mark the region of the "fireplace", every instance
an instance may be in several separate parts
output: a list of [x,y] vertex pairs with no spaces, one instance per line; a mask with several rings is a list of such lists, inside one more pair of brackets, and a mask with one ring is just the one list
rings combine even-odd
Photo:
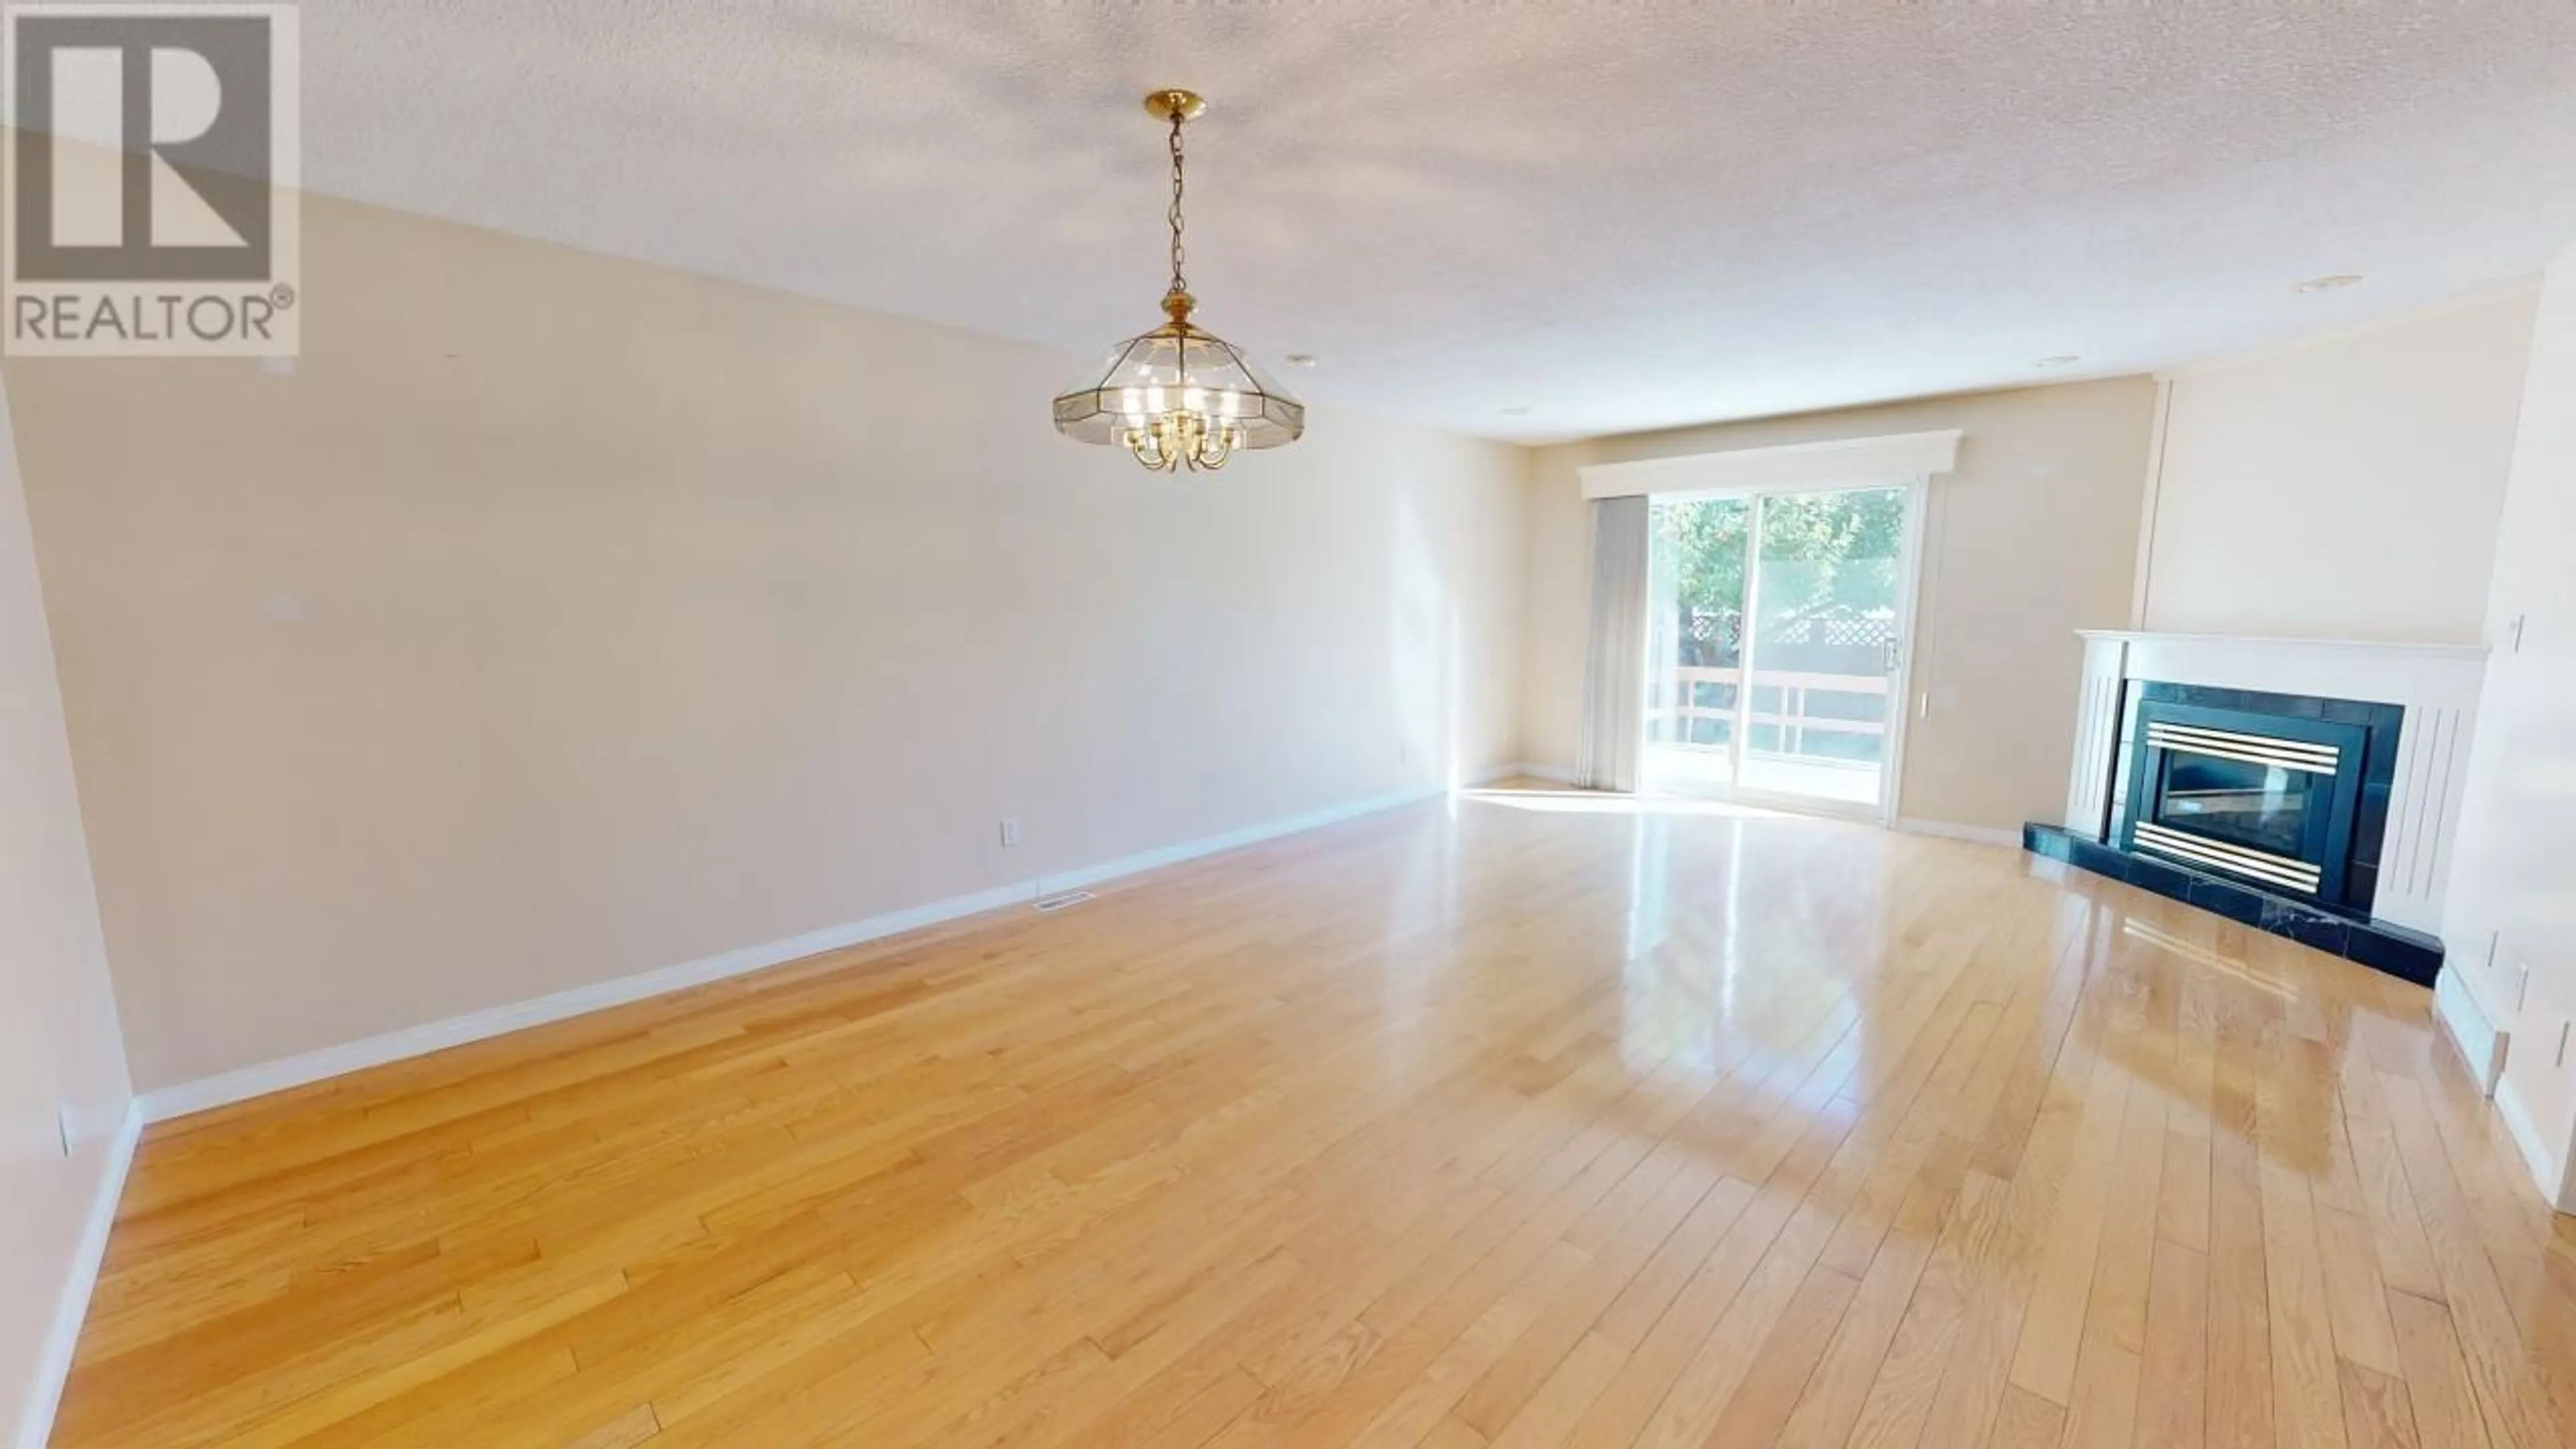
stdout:
[[[2346,913],[2370,914],[2385,813],[2386,766],[2393,757],[2400,711],[2367,703],[2144,682],[2139,684],[2129,739],[2126,809],[2119,811],[2118,847]],[[2375,763],[2378,788],[2370,791]]]
[[2139,705],[2124,846],[2327,905],[2367,912],[2370,901],[2347,898],[2359,792],[2368,743],[2366,728],[2255,710],[2211,708],[2143,699]]
[[2444,962],[2441,920],[2455,817],[2486,661],[2481,647],[2084,630],[2085,654],[2063,824],[2033,820],[2022,833],[2026,848],[2044,857],[2421,984],[2431,985]]

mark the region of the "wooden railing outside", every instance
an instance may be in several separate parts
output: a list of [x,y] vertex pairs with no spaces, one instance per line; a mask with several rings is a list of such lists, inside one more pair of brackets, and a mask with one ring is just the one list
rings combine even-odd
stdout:
[[[1745,716],[1746,724],[1776,726],[1780,731],[1778,754],[1802,754],[1807,731],[1879,737],[1887,732],[1883,720],[1859,720],[1808,713],[1810,692],[1885,697],[1890,685],[1886,674],[1846,675],[1756,669],[1748,686],[1741,668],[1680,666],[1660,675],[1672,697],[1650,700],[1648,711],[1649,735],[1662,748],[1724,749],[1723,745],[1690,744],[1692,722],[1704,719],[1732,722],[1737,715],[1734,707],[1698,704],[1699,684],[1781,690],[1778,711],[1753,710]],[[1660,730],[1651,727],[1659,722],[1668,727]]]

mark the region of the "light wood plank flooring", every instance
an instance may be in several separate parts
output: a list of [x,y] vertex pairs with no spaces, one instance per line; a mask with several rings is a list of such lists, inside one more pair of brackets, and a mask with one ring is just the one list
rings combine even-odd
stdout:
[[1579,797],[1503,793],[1396,813],[1155,874],[1058,916],[1012,911],[156,1128],[141,1149],[58,1428],[58,1445],[1030,1446],[2325,1445],[2547,1449],[2576,1439],[2576,1236],[2554,1221],[2430,1025],[2424,991],[2015,852],[1821,822],[1589,809]]

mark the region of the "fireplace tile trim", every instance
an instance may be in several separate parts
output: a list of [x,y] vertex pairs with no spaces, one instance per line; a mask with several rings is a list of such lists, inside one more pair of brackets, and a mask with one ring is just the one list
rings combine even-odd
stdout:
[[2217,914],[2244,925],[2429,988],[2442,968],[2445,950],[2439,939],[2401,925],[2378,919],[2355,919],[2189,869],[2174,862],[2127,854],[2068,828],[2034,822],[2024,826],[2023,845],[2029,853]]

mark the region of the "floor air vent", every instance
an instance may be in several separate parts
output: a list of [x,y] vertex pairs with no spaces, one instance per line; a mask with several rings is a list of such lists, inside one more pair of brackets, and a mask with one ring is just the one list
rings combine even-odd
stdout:
[[1042,899],[1035,902],[1035,909],[1042,912],[1053,912],[1090,901],[1094,898],[1093,893],[1086,891],[1076,891]]

